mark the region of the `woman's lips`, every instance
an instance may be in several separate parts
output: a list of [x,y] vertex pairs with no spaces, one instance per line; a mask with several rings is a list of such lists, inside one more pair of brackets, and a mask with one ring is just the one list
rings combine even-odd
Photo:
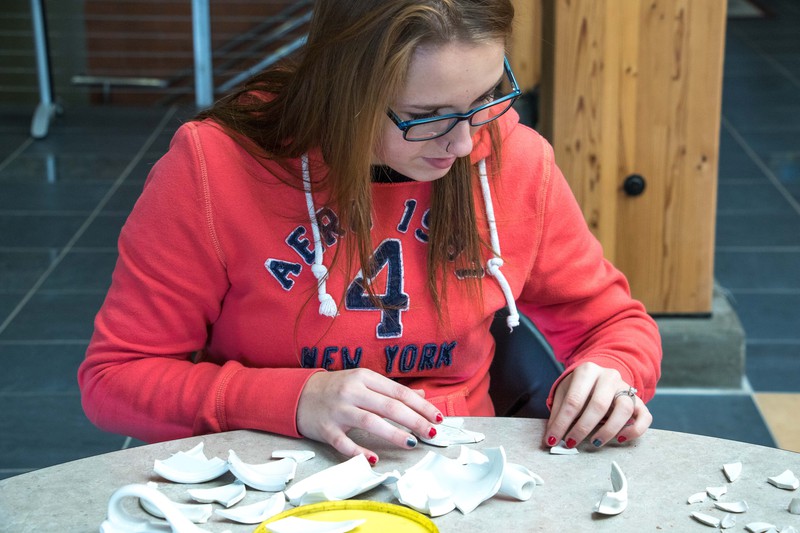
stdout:
[[455,157],[450,157],[446,158],[423,158],[428,164],[437,169],[443,170],[451,167],[455,160]]

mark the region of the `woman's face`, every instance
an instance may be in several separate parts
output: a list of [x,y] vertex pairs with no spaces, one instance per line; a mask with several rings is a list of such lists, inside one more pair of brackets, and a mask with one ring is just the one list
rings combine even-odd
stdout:
[[[504,48],[502,40],[495,42],[476,44],[453,43],[439,46],[419,47],[413,55],[405,84],[391,108],[403,121],[407,120],[451,113],[464,113],[486,102],[486,94],[491,94],[504,74]],[[441,178],[447,173],[457,157],[469,156],[473,148],[472,137],[479,128],[470,126],[468,121],[461,121],[446,135],[428,141],[412,142],[404,140],[402,132],[387,115],[377,147],[374,163],[385,165],[416,181],[427,182]]]

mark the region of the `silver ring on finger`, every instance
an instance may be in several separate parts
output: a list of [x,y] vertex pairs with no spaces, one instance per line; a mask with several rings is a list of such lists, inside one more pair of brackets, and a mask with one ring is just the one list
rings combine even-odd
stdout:
[[614,400],[621,396],[628,396],[635,405],[638,391],[635,387],[631,386],[626,390],[622,390],[617,392],[614,397]]

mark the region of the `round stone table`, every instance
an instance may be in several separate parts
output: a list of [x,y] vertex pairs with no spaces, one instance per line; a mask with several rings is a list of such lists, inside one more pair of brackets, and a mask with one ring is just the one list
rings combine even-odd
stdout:
[[[544,420],[508,418],[466,418],[465,428],[486,434],[484,442],[468,445],[477,449],[503,446],[508,462],[524,465],[544,479],[545,485],[536,487],[530,500],[520,501],[494,496],[466,515],[457,510],[433,519],[441,532],[534,531],[637,531],[714,531],[690,517],[694,510],[722,518],[726,513],[714,508],[713,500],[688,505],[686,498],[709,487],[726,485],[729,491],[722,499],[729,502],[745,500],[750,510],[736,516],[737,524],[731,531],[743,531],[746,523],[769,522],[781,528],[791,525],[800,531],[800,516],[788,512],[789,501],[800,496],[800,490],[782,490],[768,483],[767,478],[789,470],[800,475],[800,454],[743,443],[669,431],[653,430],[634,442],[595,449],[591,444],[582,444],[577,455],[553,456],[541,444]],[[232,473],[202,485],[180,485],[166,481],[153,473],[153,462],[204,442],[205,456],[225,459],[232,448],[245,463],[266,463],[274,449],[308,449],[316,452],[316,458],[298,465],[295,482],[346,459],[327,446],[315,442],[250,431],[235,431],[167,442],[110,453],[42,469],[0,481],[0,532],[48,531],[95,532],[106,517],[107,503],[115,490],[127,484],[157,481],[160,490],[175,501],[191,502],[185,489],[229,484],[233,479]],[[362,433],[354,437],[380,454],[377,473],[397,469],[402,473],[430,451],[452,458],[458,457],[459,447],[437,448],[422,444],[410,451],[393,448]],[[611,461],[616,461],[628,479],[629,505],[620,516],[603,516],[592,513],[595,504],[610,488]],[[214,532],[250,532],[257,527],[229,522],[215,514],[202,528]],[[389,488],[380,486],[356,498],[397,503]],[[723,463],[742,462],[741,477],[729,484],[722,470]],[[265,499],[269,494],[249,489],[241,505]],[[130,498],[130,508],[146,516]]]

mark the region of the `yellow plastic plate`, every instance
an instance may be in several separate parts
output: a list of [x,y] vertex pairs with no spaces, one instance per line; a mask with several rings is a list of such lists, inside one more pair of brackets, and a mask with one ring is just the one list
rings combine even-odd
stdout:
[[341,521],[359,519],[366,519],[365,523],[351,531],[358,533],[374,532],[379,533],[412,533],[416,532],[439,533],[438,528],[428,517],[418,512],[406,507],[389,503],[360,500],[344,500],[340,501],[323,502],[301,506],[283,512],[265,521],[256,528],[254,533],[270,533],[265,525],[290,516],[313,520],[326,521]]

